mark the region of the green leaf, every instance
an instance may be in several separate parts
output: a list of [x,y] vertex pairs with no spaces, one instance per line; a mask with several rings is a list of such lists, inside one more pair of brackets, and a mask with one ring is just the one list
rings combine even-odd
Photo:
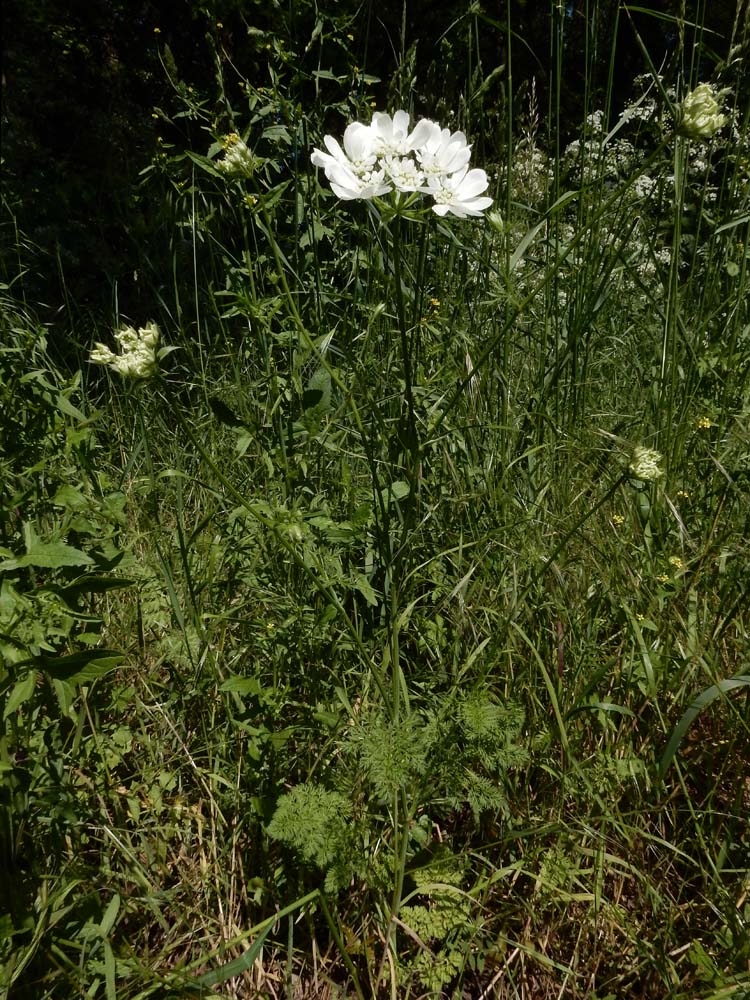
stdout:
[[126,588],[132,585],[134,581],[125,579],[107,576],[100,576],[93,574],[85,574],[79,577],[68,586],[64,587],[58,587],[52,586],[44,589],[54,590],[63,601],[73,610],[78,610],[77,601],[81,594],[105,593],[111,590]]
[[35,534],[31,526],[26,525],[26,555],[15,557],[0,563],[0,571],[7,571],[28,566],[32,566],[48,568],[57,568],[69,566],[91,565],[94,561],[90,556],[80,550],[59,541],[43,543]]
[[379,603],[377,594],[370,582],[364,574],[358,572],[354,574],[353,581],[355,587],[364,597],[368,605],[373,607],[377,607]]
[[30,698],[34,691],[36,680],[36,671],[31,670],[28,675],[14,685],[6,704],[3,714],[3,721],[7,720],[20,706]]
[[103,944],[104,955],[105,983],[106,996],[107,1000],[117,1000],[116,977],[116,964],[114,955],[110,942],[105,940]]
[[203,986],[213,986],[225,982],[229,979],[237,976],[250,969],[256,961],[266,939],[274,923],[269,922],[245,953],[240,957],[229,962],[217,969],[203,975],[196,981]]
[[263,689],[257,678],[253,677],[232,676],[221,684],[219,690],[226,692],[236,693],[240,695],[260,695]]
[[410,489],[409,484],[404,481],[396,481],[389,487],[385,487],[381,492],[384,504],[388,504],[393,498],[397,501],[402,500],[409,495]]
[[54,657],[42,655],[34,658],[32,662],[40,669],[55,679],[64,681],[72,685],[87,683],[105,675],[118,666],[124,660],[124,656],[117,651],[104,649],[89,651],[82,651],[65,656]]
[[120,907],[121,899],[118,893],[115,893],[110,901],[100,923],[99,929],[102,936],[107,937],[112,929],[118,914]]
[[750,675],[738,675],[732,678],[724,679],[706,689],[694,699],[673,730],[659,764],[659,775],[663,778],[675,755],[684,736],[692,723],[704,709],[719,697],[737,688],[750,686]]

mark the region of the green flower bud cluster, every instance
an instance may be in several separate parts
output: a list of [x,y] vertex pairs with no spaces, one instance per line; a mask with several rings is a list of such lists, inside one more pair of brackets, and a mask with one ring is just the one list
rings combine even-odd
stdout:
[[727,118],[720,111],[720,107],[713,89],[709,83],[702,83],[687,95],[682,104],[682,118],[679,131],[683,135],[689,138],[707,140],[726,124]]
[[152,322],[136,331],[133,327],[124,327],[117,331],[114,336],[120,348],[120,353],[116,353],[102,343],[97,343],[89,358],[90,363],[107,365],[123,376],[138,379],[147,378],[156,374],[158,370],[158,358],[157,353],[160,335],[158,326]]

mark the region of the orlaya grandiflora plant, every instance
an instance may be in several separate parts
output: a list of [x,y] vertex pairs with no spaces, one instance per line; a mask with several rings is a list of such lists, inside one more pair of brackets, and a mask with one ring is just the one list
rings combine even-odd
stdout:
[[323,168],[335,194],[343,200],[373,200],[395,191],[401,208],[411,207],[419,195],[432,196],[432,210],[442,217],[450,213],[460,218],[479,216],[492,204],[492,199],[484,194],[489,184],[485,170],[469,168],[471,149],[463,132],[453,132],[428,119],[421,119],[409,132],[409,114],[400,109],[392,116],[376,111],[369,126],[356,121],[345,128],[342,147],[330,134],[323,138],[328,152],[315,148],[311,157],[312,164]]

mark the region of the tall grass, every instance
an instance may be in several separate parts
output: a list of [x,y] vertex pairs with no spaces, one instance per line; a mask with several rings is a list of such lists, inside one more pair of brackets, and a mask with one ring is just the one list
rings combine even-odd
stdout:
[[[145,181],[163,186],[171,266],[154,268],[153,314],[170,346],[160,378],[134,384],[86,364],[61,372],[13,273],[6,276],[1,365],[9,442],[3,467],[1,619],[3,729],[4,983],[11,997],[299,996],[742,997],[750,990],[748,628],[750,362],[747,69],[732,56],[714,67],[729,123],[708,142],[679,135],[681,100],[703,77],[711,51],[680,48],[670,71],[637,80],[625,115],[614,104],[613,72],[597,80],[604,8],[591,0],[580,135],[568,144],[559,133],[567,12],[550,4],[548,104],[513,87],[514,23],[492,23],[473,5],[444,38],[446,47],[467,45],[469,74],[452,127],[466,128],[494,177],[496,208],[483,220],[389,217],[369,203],[340,204],[308,162],[312,145],[373,109],[362,70],[343,83],[326,79],[327,46],[348,44],[344,29],[322,19],[306,51],[319,59],[320,104],[304,112],[296,101],[285,39],[273,39],[271,86],[244,85],[246,104],[213,114],[187,95],[185,111],[206,131],[204,148],[161,151]],[[228,178],[218,167],[224,134],[240,131],[258,160],[253,177]],[[411,90],[415,56],[403,37],[391,104],[429,115]],[[479,35],[491,27],[506,37],[506,71],[482,65]],[[648,481],[632,471],[636,446],[659,451],[662,476]],[[711,41],[718,59],[746,44],[739,5],[734,38]]]

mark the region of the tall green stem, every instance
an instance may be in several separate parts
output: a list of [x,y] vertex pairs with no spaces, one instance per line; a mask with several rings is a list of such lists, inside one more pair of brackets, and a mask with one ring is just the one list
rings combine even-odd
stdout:
[[393,227],[394,277],[396,288],[396,300],[401,349],[407,411],[407,422],[404,447],[408,451],[407,470],[413,500],[418,473],[419,444],[416,423],[413,393],[413,380],[411,360],[411,347],[408,336],[402,279],[402,269],[401,218],[396,216]]

